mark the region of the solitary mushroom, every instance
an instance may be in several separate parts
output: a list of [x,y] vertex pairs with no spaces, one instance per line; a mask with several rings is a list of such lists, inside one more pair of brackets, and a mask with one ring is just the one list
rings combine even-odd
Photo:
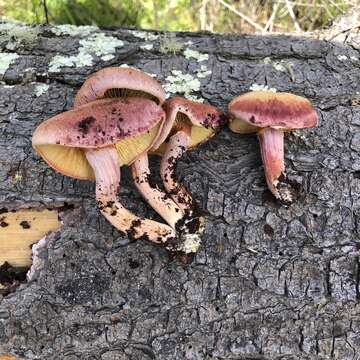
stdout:
[[318,117],[310,102],[305,98],[288,93],[277,93],[258,91],[247,93],[235,98],[229,103],[228,108],[230,115],[230,129],[235,132],[243,134],[257,132],[260,144],[261,154],[268,186],[271,192],[284,204],[290,204],[294,199],[296,195],[291,183],[286,176],[284,162],[284,132],[297,129],[310,128],[317,126],[318,122]]
[[166,190],[181,209],[187,213],[188,222],[193,222],[192,228],[198,227],[200,233],[202,230],[202,218],[197,218],[193,216],[194,203],[192,197],[185,187],[177,182],[175,176],[176,164],[179,159],[187,150],[195,148],[200,144],[206,141],[215,134],[216,130],[224,123],[224,119],[218,109],[210,105],[197,103],[180,97],[175,97],[166,101],[164,105],[167,119],[160,135],[152,146],[152,152],[162,156],[160,172]]
[[146,239],[158,243],[164,243],[171,251],[176,235],[172,227],[147,219],[139,218],[123,207],[117,200],[120,178],[120,166],[130,164],[149,149],[161,128],[164,120],[164,111],[154,102],[144,98],[131,97],[124,99],[109,99],[95,100],[90,103],[55,116],[40,124],[33,134],[32,144],[35,149],[51,167],[65,175],[80,179],[96,179],[96,196],[100,210],[110,223],[133,239]]
[[[148,75],[138,70],[131,68],[122,68],[112,67],[100,70],[87,79],[77,94],[75,100],[75,106],[93,101],[96,99],[105,97],[126,98],[135,96],[149,99],[160,105],[165,101],[165,94],[160,84],[154,79]],[[179,235],[179,240],[176,244],[172,242],[173,250],[186,253],[196,252],[200,241],[198,238],[198,229],[194,229],[192,225],[189,221],[188,213],[186,213],[165,193],[155,186],[152,186],[149,181],[150,175],[147,152],[144,152],[128,165],[130,165],[135,186],[145,199]],[[161,131],[166,125],[167,119],[154,139],[154,142],[159,142],[158,140],[163,132]],[[171,127],[165,127],[170,131]]]

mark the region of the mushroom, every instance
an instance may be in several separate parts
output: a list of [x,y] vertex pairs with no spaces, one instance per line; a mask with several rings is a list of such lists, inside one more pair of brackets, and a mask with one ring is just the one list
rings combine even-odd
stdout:
[[143,98],[130,97],[125,99],[101,99],[52,117],[38,126],[33,135],[32,142],[34,148],[50,166],[62,174],[79,179],[96,180],[96,198],[101,212],[111,224],[131,238],[136,239],[147,239],[156,243],[162,243],[171,250],[176,234],[170,226],[136,216],[122,206],[117,199],[120,179],[120,166],[130,164],[149,149],[160,130],[164,120],[164,111],[153,101]]
[[230,115],[230,128],[233,132],[244,134],[256,132],[258,136],[260,144],[261,154],[268,186],[275,197],[285,204],[289,204],[294,201],[296,194],[294,189],[291,185],[291,181],[286,176],[284,162],[284,132],[299,129],[316,127],[318,123],[318,118],[317,114],[309,101],[305,98],[288,93],[278,93],[259,91],[255,91],[238,96],[229,103],[228,108]]
[[86,104],[92,101],[103,98],[116,97],[144,97],[149,99],[160,105],[165,101],[165,92],[159,83],[154,79],[152,77],[141,71],[133,68],[107,67],[96,72],[87,79],[79,90],[74,101],[74,107]]
[[224,123],[224,119],[216,108],[210,105],[197,103],[180,97],[175,97],[165,102],[164,107],[166,113],[167,119],[160,135],[152,146],[152,152],[162,156],[160,171],[164,186],[167,192],[185,213],[187,220],[186,225],[201,234],[202,230],[203,219],[194,215],[194,203],[192,197],[185,187],[177,182],[175,175],[177,161],[186,151],[194,148],[206,141],[215,134],[216,130]]
[[[100,70],[87,79],[77,94],[74,103],[75,107],[104,97],[125,98],[136,96],[149,99],[160,105],[165,101],[165,94],[160,84],[154,79],[141,71],[131,68],[110,67]],[[196,251],[191,229],[189,229],[187,215],[168,195],[155,186],[152,186],[149,181],[150,175],[147,152],[142,152],[130,165],[135,186],[145,199],[179,235],[181,239],[176,246],[174,241],[172,245],[174,251],[177,246],[177,251],[187,253]],[[159,131],[157,137],[153,140],[156,141],[162,132]]]

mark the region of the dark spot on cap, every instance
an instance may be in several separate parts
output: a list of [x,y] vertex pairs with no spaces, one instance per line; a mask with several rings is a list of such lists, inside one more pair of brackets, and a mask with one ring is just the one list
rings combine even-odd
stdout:
[[91,126],[96,120],[94,117],[90,116],[81,120],[78,124],[79,131],[83,133],[83,134],[87,134]]

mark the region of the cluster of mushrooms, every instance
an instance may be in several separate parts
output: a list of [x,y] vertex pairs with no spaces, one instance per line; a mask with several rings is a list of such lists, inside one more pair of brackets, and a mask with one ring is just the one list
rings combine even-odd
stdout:
[[[73,109],[57,115],[40,124],[33,134],[32,142],[35,149],[50,166],[64,175],[83,180],[96,180],[96,198],[100,211],[112,225],[133,240],[145,239],[162,245],[172,253],[190,254],[198,251],[204,227],[204,220],[198,213],[190,193],[175,179],[176,162],[187,151],[208,140],[227,121],[218,109],[210,105],[197,103],[180,97],[165,100],[165,92],[156,80],[139,70],[128,68],[111,67],[100,70],[87,79],[76,95]],[[268,186],[274,195],[282,202],[288,204],[294,199],[290,182],[286,178],[284,165],[283,138],[284,131],[317,126],[318,116],[307,99],[287,93],[259,92],[241,95],[232,100],[229,105],[230,130],[243,134],[257,132]],[[165,220],[166,224],[137,216],[121,205],[117,198],[120,182],[120,166],[129,165],[136,188],[152,208]],[[148,157],[149,153],[161,156],[160,172],[164,190],[151,184]]]

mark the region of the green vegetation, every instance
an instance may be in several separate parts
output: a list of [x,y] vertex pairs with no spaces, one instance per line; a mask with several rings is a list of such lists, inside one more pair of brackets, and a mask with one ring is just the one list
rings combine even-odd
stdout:
[[[278,31],[282,32],[301,31],[311,31],[325,27],[335,18],[352,6],[360,6],[360,0],[237,0],[0,0],[0,11],[4,17],[28,23],[45,23],[83,25],[96,25],[100,27],[130,27],[178,31],[196,31],[229,32]],[[163,51],[177,51],[170,46]]]

